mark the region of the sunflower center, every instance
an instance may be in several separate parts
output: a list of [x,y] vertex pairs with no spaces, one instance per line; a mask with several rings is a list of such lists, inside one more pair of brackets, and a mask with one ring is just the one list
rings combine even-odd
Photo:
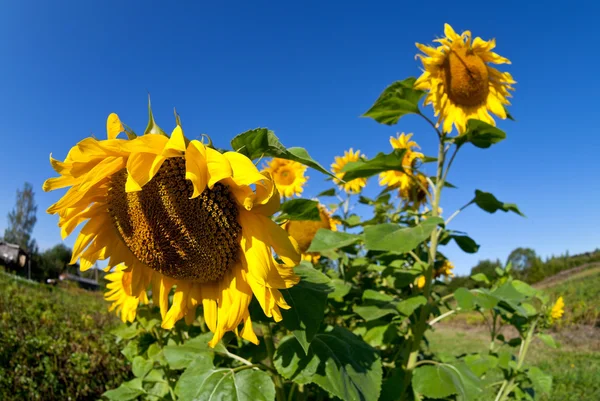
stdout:
[[201,195],[193,199],[189,199],[193,192],[192,184],[185,179],[185,160],[181,158],[168,158],[153,179],[137,192],[124,192],[128,172],[124,169],[112,176],[107,197],[108,209],[114,224],[125,244],[138,260],[156,271],[173,278],[207,282],[218,280],[238,261],[240,249],[239,238],[242,228],[238,222],[238,208],[227,187],[217,182],[211,191],[208,187]]
[[287,169],[283,169],[280,173],[280,177],[279,182],[282,184],[286,185],[290,185],[294,182],[295,178],[295,173],[292,171]]
[[485,62],[478,56],[474,54],[467,49],[453,49],[448,56],[443,66],[443,80],[448,93],[448,97],[454,102],[462,106],[478,106],[486,103],[489,92],[489,74]]

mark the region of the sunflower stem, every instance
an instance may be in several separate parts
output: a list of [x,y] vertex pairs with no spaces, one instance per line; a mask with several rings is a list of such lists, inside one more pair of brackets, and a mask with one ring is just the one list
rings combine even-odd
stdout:
[[[274,359],[275,349],[271,327],[269,323],[262,324],[263,330],[263,336],[268,356],[267,365],[268,366],[274,369]],[[273,381],[275,385],[276,391],[276,401],[286,401],[285,392],[282,380],[280,375],[275,371],[273,374]]]

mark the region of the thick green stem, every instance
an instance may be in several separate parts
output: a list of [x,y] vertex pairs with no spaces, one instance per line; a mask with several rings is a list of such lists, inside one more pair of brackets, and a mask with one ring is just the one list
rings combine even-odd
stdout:
[[[431,233],[429,249],[429,257],[427,270],[425,276],[424,296],[428,299],[428,304],[423,306],[421,309],[419,320],[416,325],[411,345],[411,349],[406,366],[403,391],[405,397],[412,378],[412,373],[417,365],[417,360],[423,335],[427,328],[427,321],[430,312],[431,292],[434,273],[434,264],[437,253],[438,237],[439,231],[435,228]],[[438,154],[437,169],[432,208],[432,217],[438,217],[438,211],[440,203],[441,193],[444,183],[444,173],[445,153],[443,137],[440,135]]]
[[[268,357],[267,365],[274,369],[274,359],[275,349],[272,334],[271,328],[269,323],[263,323],[263,339],[264,339]],[[282,379],[280,375],[275,371],[272,375],[276,390],[276,397],[277,401],[286,401],[285,392]]]

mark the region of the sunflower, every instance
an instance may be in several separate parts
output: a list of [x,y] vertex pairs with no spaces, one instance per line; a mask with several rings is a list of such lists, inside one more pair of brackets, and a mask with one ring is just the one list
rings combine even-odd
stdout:
[[440,267],[436,269],[435,274],[436,278],[441,276],[452,277],[455,275],[452,271],[455,267],[452,262],[446,259],[442,263]]
[[410,176],[410,181],[406,187],[400,189],[400,196],[403,200],[405,205],[418,210],[423,205],[427,203],[428,197],[430,195],[429,182],[424,174],[419,173],[416,175]]
[[285,223],[283,227],[297,242],[303,259],[312,263],[318,261],[320,257],[319,253],[309,252],[311,253],[306,252],[310,246],[318,230],[322,228],[337,231],[337,222],[332,218],[331,214],[324,205],[319,205],[320,219],[319,221],[302,220],[290,220]]
[[510,85],[516,83],[508,72],[501,72],[489,64],[510,64],[509,60],[491,51],[496,47],[494,39],[485,41],[478,37],[472,40],[470,31],[465,31],[459,36],[449,24],[445,24],[445,37],[436,41],[441,45],[436,48],[420,44],[415,44],[425,55],[418,54],[425,70],[415,83],[415,89],[428,91],[424,104],[432,104],[439,124],[443,121],[443,132],[451,132],[453,123],[460,134],[465,133],[468,119],[478,119],[494,126],[495,122],[490,112],[504,120],[507,116],[505,106],[511,104],[508,100],[512,95],[508,92],[515,89]]
[[[279,196],[269,173],[260,173],[250,159],[236,152],[221,153],[196,140],[189,141],[184,135],[179,120],[170,137],[162,135],[150,112],[150,123],[144,136],[135,137],[129,130],[130,140],[116,138],[124,129],[116,114],[111,114],[107,124],[108,140],[86,138],[71,149],[63,162],[50,158],[51,165],[60,176],[46,180],[42,189],[46,191],[70,187],[61,199],[47,210],[49,214],[58,214],[63,239],[80,224],[85,222],[74,244],[72,264],[79,259],[82,272],[88,269],[98,260],[108,259],[107,270],[122,263],[128,268],[117,271],[123,273],[122,286],[112,294],[117,301],[122,294],[143,300],[147,291],[151,286],[153,303],[160,308],[163,328],[169,329],[183,317],[193,321],[198,306],[202,303],[205,322],[214,335],[210,343],[214,347],[227,330],[238,332],[238,326],[243,323],[239,336],[258,344],[249,315],[248,306],[254,294],[267,316],[278,321],[282,319],[280,308],[289,308],[279,290],[291,287],[299,281],[292,268],[301,260],[295,240],[269,217],[279,209]],[[126,321],[130,318],[130,305],[127,300],[123,304]],[[275,261],[273,250],[282,262]],[[169,294],[174,287],[171,303]]]
[[303,191],[303,187],[308,178],[304,176],[307,167],[298,162],[279,158],[273,158],[265,167],[264,171],[269,172],[281,196],[290,198],[295,195],[299,196]]
[[122,264],[116,266],[113,272],[105,276],[105,279],[109,281],[107,285],[108,290],[104,296],[105,300],[113,304],[109,307],[109,311],[116,310],[117,315],[120,315],[123,322],[133,322],[135,318],[137,309],[139,303],[147,304],[148,300],[146,292],[142,292],[139,297],[132,295],[132,271],[124,271],[127,267]]
[[348,193],[358,193],[366,186],[367,178],[357,178],[343,183],[342,181],[345,173],[340,170],[348,163],[357,161],[363,156],[358,149],[355,153],[351,147],[348,151],[345,151],[343,156],[336,156],[335,161],[331,166],[333,172],[337,178],[333,181]]
[[390,143],[393,149],[407,149],[403,156],[402,165],[404,171],[400,171],[392,170],[380,173],[379,178],[379,182],[380,186],[386,186],[392,188],[397,188],[401,191],[406,191],[410,186],[414,178],[410,176],[413,175],[413,170],[418,159],[424,157],[422,153],[412,150],[420,148],[417,143],[410,140],[413,134],[406,134],[402,133],[397,138],[393,137],[390,137]]
[[417,287],[420,289],[424,288],[426,283],[426,279],[424,275],[421,275],[417,278],[416,283]]
[[550,315],[552,319],[559,319],[563,316],[564,312],[564,305],[565,307],[564,301],[562,296],[560,296],[557,300],[553,306],[551,310]]

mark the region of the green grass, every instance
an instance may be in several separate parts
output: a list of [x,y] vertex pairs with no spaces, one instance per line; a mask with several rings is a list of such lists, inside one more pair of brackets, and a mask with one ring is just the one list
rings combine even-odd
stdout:
[[[590,337],[593,340],[585,339],[581,341],[567,341],[568,337],[582,334],[575,331],[571,333],[564,332],[556,337],[566,339],[560,349],[552,349],[539,342],[533,343],[528,354],[527,363],[538,367],[553,376],[553,391],[551,395],[541,397],[541,401],[600,401],[600,338],[592,333]],[[483,330],[474,329],[469,330],[440,326],[428,336],[431,351],[450,355],[486,351],[489,345],[489,340]]]
[[107,313],[107,306],[100,293],[91,293],[77,288],[65,289],[29,281],[0,271],[0,400],[11,400],[98,399],[105,390],[116,387],[130,376],[130,370],[113,337],[107,332],[119,323],[116,317]]

